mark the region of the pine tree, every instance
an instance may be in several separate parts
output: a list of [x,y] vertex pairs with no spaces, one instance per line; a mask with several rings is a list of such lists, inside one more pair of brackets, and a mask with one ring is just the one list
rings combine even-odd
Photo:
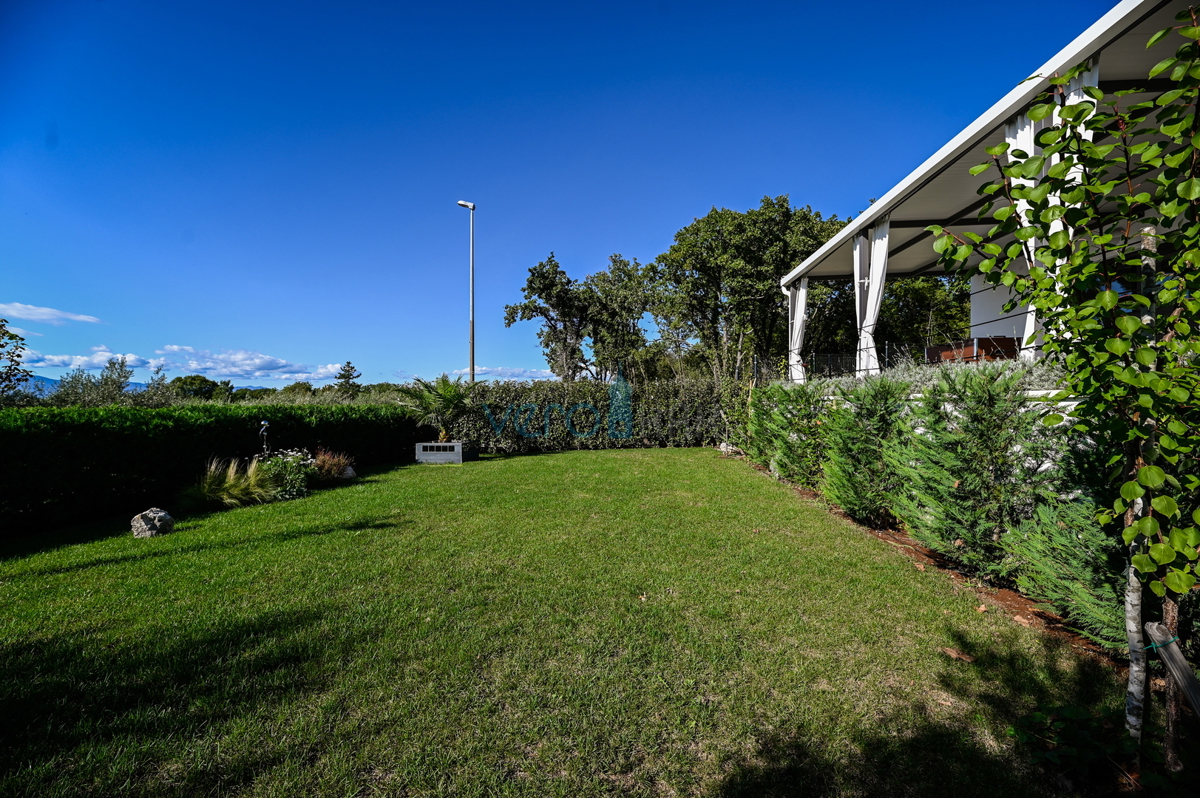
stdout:
[[336,377],[338,392],[350,398],[356,397],[362,390],[362,386],[354,381],[362,376],[360,372],[356,371],[352,365],[351,361],[347,361],[340,369]]

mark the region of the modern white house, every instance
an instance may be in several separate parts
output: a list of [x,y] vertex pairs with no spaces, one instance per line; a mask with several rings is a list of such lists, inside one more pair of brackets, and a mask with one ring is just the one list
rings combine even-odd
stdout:
[[[1019,84],[780,281],[789,305],[789,379],[802,382],[806,376],[801,356],[806,321],[809,278],[853,278],[858,332],[857,373],[879,373],[880,365],[873,335],[887,278],[941,273],[931,234],[924,229],[933,224],[985,234],[994,223],[976,218],[985,201],[976,191],[987,177],[969,175],[969,169],[989,159],[984,149],[1004,141],[1031,154],[1037,150],[1033,136],[1048,120],[1034,124],[1025,113],[1033,100],[1049,87],[1047,79],[1087,61],[1090,70],[1068,89],[1076,92],[1084,85],[1097,86],[1107,93],[1136,88],[1155,94],[1167,90],[1166,80],[1147,78],[1150,68],[1173,52],[1175,44],[1146,49],[1151,34],[1176,24],[1175,15],[1190,4],[1181,0],[1123,0],[1034,73],[1038,78]],[[1026,342],[1037,330],[1034,313],[1019,308],[1005,315],[1003,308],[1010,296],[1004,288],[995,289],[976,275],[971,288],[970,338],[994,342],[995,347],[1031,359],[1037,356],[1037,347]],[[1136,102],[1147,98],[1133,95]]]

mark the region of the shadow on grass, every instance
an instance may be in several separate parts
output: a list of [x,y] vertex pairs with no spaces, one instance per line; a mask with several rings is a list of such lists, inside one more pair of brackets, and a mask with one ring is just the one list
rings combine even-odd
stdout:
[[230,542],[220,543],[205,542],[163,549],[154,549],[125,555],[98,557],[88,561],[69,565],[35,568],[11,574],[7,578],[11,580],[58,575],[87,571],[97,567],[118,565],[209,551],[232,550],[275,542],[284,542],[309,537],[317,537],[339,532],[348,532],[396,530],[413,526],[417,522],[406,518],[384,520],[373,519],[329,525],[307,525]]
[[333,672],[323,660],[349,656],[357,641],[328,634],[322,611],[274,611],[235,623],[212,623],[193,633],[172,638],[165,627],[158,637],[134,633],[129,644],[107,630],[57,634],[0,647],[0,793],[8,795],[67,794],[86,785],[91,795],[240,793],[259,774],[290,755],[287,745],[266,735],[225,751],[218,743],[241,725],[305,695],[324,689]]
[[[61,548],[130,534],[130,522],[137,510],[126,516],[113,516],[80,524],[39,529],[0,540],[0,560],[20,558]],[[383,482],[382,474],[413,466],[415,462],[405,462],[390,466],[366,469],[354,480],[339,484],[323,485],[316,489],[314,493],[337,491],[360,485],[374,485]],[[176,507],[166,507],[179,524],[199,522],[229,510],[223,509],[194,509],[182,510],[177,498]],[[31,525],[35,519],[28,519]],[[122,561],[129,558],[117,558]]]
[[[942,796],[964,798],[991,796],[1070,795],[1081,787],[1031,764],[1026,751],[1010,748],[1004,730],[1041,703],[1094,707],[1121,699],[1111,668],[1093,659],[1079,657],[1062,638],[1043,637],[1036,652],[1009,652],[997,646],[973,646],[964,634],[950,630],[957,649],[977,658],[971,663],[948,659],[934,682],[959,705],[975,716],[973,723],[941,706],[944,702],[931,696],[861,728],[851,750],[829,750],[819,729],[803,728],[762,736],[753,755],[736,767],[714,793],[722,798],[853,796]],[[1115,771],[1100,774],[1100,790],[1089,784],[1083,794],[1106,794],[1115,783]],[[971,730],[987,726],[995,740]]]

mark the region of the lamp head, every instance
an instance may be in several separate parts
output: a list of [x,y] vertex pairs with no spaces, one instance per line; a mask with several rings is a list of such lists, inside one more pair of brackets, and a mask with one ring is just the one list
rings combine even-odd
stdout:
[[473,211],[475,210],[475,204],[471,202],[463,201],[459,200],[457,203],[458,205]]

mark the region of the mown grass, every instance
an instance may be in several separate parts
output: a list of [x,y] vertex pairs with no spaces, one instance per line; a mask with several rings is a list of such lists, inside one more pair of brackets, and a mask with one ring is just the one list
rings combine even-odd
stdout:
[[[1108,672],[1044,636],[974,607],[979,603],[940,573],[917,571],[908,559],[742,464],[707,450],[631,450],[488,459],[460,467],[404,467],[300,500],[189,519],[171,536],[136,541],[124,529],[87,543],[50,540],[40,553],[10,548],[0,566],[1,795],[505,796],[690,795],[1016,795],[1054,792],[1007,741],[1005,727],[1039,700],[1087,704],[1120,694]],[[975,655],[974,664],[947,658],[944,645]]]

